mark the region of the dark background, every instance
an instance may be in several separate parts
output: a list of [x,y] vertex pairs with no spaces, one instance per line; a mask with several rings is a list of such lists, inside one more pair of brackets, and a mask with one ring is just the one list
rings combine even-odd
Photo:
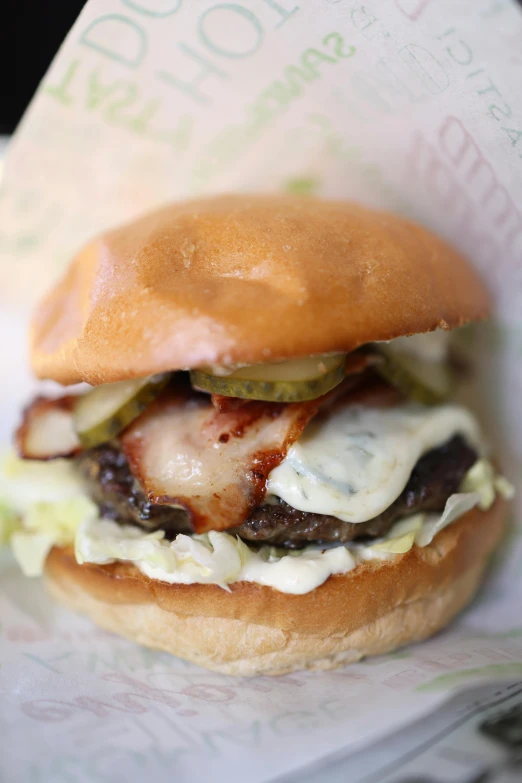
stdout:
[[0,21],[0,133],[11,133],[14,129],[65,36],[73,24],[86,0],[0,0],[2,11]]

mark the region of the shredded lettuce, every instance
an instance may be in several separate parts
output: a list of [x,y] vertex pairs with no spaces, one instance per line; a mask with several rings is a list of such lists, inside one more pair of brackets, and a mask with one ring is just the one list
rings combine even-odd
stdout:
[[98,510],[95,504],[86,498],[77,497],[55,502],[44,502],[33,504],[27,509],[23,522],[23,529],[14,532],[11,537],[11,544],[15,556],[26,576],[37,576],[42,574],[46,557],[53,546],[65,546],[74,543],[77,530],[83,521],[96,519],[98,515]]
[[78,563],[90,562],[104,564],[115,561],[130,561],[146,568],[148,573],[180,574],[179,581],[226,584],[237,579],[245,560],[250,556],[250,550],[241,540],[228,534],[211,531],[207,534],[190,536],[180,534],[172,542],[165,539],[162,531],[147,534],[135,527],[119,525],[111,521],[92,518],[84,521],[78,529],[75,540],[75,552]]
[[417,533],[415,537],[415,542],[417,546],[424,547],[429,545],[437,534],[451,523],[465,514],[475,506],[480,503],[480,497],[478,493],[458,493],[449,497],[442,514],[426,514],[422,527]]
[[[101,564],[114,561],[132,561],[149,577],[184,583],[214,583],[226,588],[229,583],[242,579],[273,585],[292,584],[292,591],[297,591],[304,585],[319,579],[318,584],[333,573],[342,573],[354,567],[356,561],[346,547],[336,547],[324,551],[314,546],[295,554],[284,550],[280,557],[272,553],[265,557],[249,548],[244,542],[228,533],[213,531],[200,536],[178,535],[172,543],[163,538],[137,534],[137,528],[123,527],[109,520],[88,520],[82,524],[77,534],[75,549],[78,562],[93,562]],[[328,572],[326,576],[318,577]]]
[[415,542],[416,535],[422,528],[425,514],[419,513],[400,521],[393,526],[386,537],[382,540],[371,546],[366,548],[378,556],[383,552],[383,555],[392,554],[403,554],[410,550]]
[[34,504],[28,509],[24,518],[24,527],[27,531],[45,533],[51,535],[58,544],[66,545],[73,542],[78,527],[84,520],[98,518],[98,508],[93,502],[86,498],[78,497],[56,502],[42,502]]
[[0,501],[0,546],[9,543],[13,533],[20,527],[21,523],[19,518],[14,509],[4,502]]
[[[29,576],[36,576],[42,573],[46,557],[54,545],[65,546],[73,543],[78,528],[82,521],[96,518],[98,514],[97,506],[87,497],[83,483],[76,469],[69,461],[60,459],[49,461],[20,460],[13,453],[3,459],[0,471],[0,494],[2,498],[0,505],[0,526],[3,532],[0,538],[8,536],[15,556],[25,574]],[[12,519],[21,520],[16,525]]]
[[493,483],[496,491],[502,498],[509,501],[513,499],[515,494],[515,490],[514,486],[510,483],[508,479],[501,475],[497,475],[494,479]]
[[480,510],[488,510],[494,502],[495,496],[495,489],[494,484],[495,472],[493,466],[489,460],[485,459],[479,459],[471,468],[467,473],[462,483],[461,488],[462,492],[467,493],[475,493],[479,495],[478,503]]
[[86,519],[78,528],[74,541],[76,559],[78,563],[91,562],[101,564],[107,564],[116,559],[137,561],[141,559],[149,558],[153,562],[166,570],[176,567],[176,561],[170,553],[168,546],[164,546],[164,532],[158,531],[146,534],[138,527],[127,525],[120,525],[108,519],[93,519]]
[[34,577],[42,575],[46,558],[54,544],[53,538],[50,534],[33,532],[31,533],[21,531],[13,534],[11,540],[11,546],[15,557],[19,564],[24,575],[30,577]]
[[17,513],[24,516],[33,503],[62,501],[72,497],[86,497],[86,491],[80,475],[70,460],[58,459],[49,461],[21,460],[12,453],[2,459],[0,465],[0,499]]

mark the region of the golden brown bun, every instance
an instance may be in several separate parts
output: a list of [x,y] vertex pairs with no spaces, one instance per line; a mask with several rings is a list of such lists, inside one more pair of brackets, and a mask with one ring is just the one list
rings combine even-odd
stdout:
[[32,364],[37,376],[69,384],[83,380],[96,385],[168,370],[215,364],[253,363],[332,351],[349,351],[366,342],[442,328],[452,328],[488,315],[489,297],[477,274],[464,258],[435,235],[403,218],[350,203],[281,196],[230,195],[168,206],[131,224],[105,234],[87,245],[76,257],[66,273],[37,310],[32,327]]
[[385,653],[409,642],[426,638],[445,625],[474,596],[489,556],[501,536],[506,504],[499,499],[487,513],[474,509],[437,535],[430,547],[416,548],[392,561],[366,563],[346,574],[333,576],[312,592],[302,595],[289,595],[264,586],[243,582],[232,584],[230,593],[215,585],[172,585],[148,578],[130,564],[119,563],[105,566],[77,565],[72,550],[54,548],[46,561],[46,576],[53,595],[67,606],[88,615],[100,626],[151,647],[161,649],[218,672],[237,675],[279,674],[302,669],[328,669],[359,660],[364,656]]

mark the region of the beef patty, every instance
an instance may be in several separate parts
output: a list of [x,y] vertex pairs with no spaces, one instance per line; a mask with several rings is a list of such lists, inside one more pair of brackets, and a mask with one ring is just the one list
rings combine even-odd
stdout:
[[379,515],[363,523],[345,522],[331,516],[299,511],[280,500],[274,505],[266,504],[257,508],[242,525],[228,531],[246,540],[294,548],[300,548],[313,541],[322,543],[333,542],[345,543],[354,539],[380,537],[386,534],[397,520],[421,511],[438,511],[443,509],[449,496],[458,490],[464,476],[477,459],[476,452],[459,436],[455,436],[444,445],[428,452],[417,462],[403,491],[395,501]]
[[[477,459],[477,454],[458,434],[442,446],[428,452],[417,462],[402,493],[389,507],[376,517],[363,523],[344,522],[332,516],[298,511],[281,500],[258,506],[243,524],[226,531],[252,543],[276,545],[294,549],[301,548],[312,542],[325,543],[334,542],[345,543],[355,539],[371,538],[385,535],[397,520],[420,511],[441,511],[450,495],[457,491],[465,474]],[[171,539],[178,533],[192,533],[189,516],[183,509],[151,503],[130,472],[125,456],[115,444],[107,444],[86,451],[78,458],[82,472],[88,482],[91,496],[98,505],[102,514],[121,523],[137,525],[149,531],[162,528]]]

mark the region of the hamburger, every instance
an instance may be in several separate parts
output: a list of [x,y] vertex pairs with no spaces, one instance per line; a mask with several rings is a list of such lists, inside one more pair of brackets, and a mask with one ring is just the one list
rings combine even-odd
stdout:
[[245,675],[333,668],[428,637],[450,621],[473,597],[502,530],[510,484],[497,473],[475,414],[451,400],[462,368],[448,340],[449,331],[488,316],[491,299],[477,274],[461,255],[427,230],[403,218],[350,203],[270,195],[228,195],[171,205],[87,243],[35,312],[31,332],[31,364],[36,375],[66,387],[59,396],[38,397],[26,407],[15,438],[19,457],[8,464],[10,507],[17,520],[10,543],[26,575],[43,575],[52,594],[69,608],[88,615],[101,627],[223,673]]

